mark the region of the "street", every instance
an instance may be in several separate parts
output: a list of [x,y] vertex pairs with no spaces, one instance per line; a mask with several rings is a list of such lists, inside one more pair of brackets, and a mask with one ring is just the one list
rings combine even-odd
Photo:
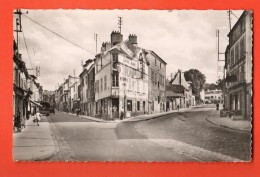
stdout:
[[85,119],[61,112],[55,114],[51,114],[48,118],[51,124],[53,135],[59,145],[59,149],[57,153],[45,160],[55,161],[60,160],[87,161],[180,161],[246,161],[250,160],[251,152],[251,134],[248,132],[237,131],[215,125],[205,119],[210,116],[214,108],[206,106],[201,107],[195,107],[185,111],[177,112],[151,120],[134,122],[114,122],[108,123],[96,122]]

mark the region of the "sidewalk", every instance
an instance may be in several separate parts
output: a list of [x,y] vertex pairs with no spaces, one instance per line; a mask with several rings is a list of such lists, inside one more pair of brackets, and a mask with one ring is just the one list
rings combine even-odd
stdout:
[[[83,115],[79,115],[78,117],[91,120],[97,122],[109,123],[122,122],[133,122],[144,121],[157,118],[170,114],[177,112],[182,112],[190,109],[194,107],[189,107],[191,108],[183,108],[178,111],[179,110],[172,110],[167,112],[163,112],[152,114],[138,115],[140,116],[130,117],[123,120],[115,119],[117,120],[106,120],[89,116]],[[68,113],[69,114],[75,116],[76,116],[76,114],[70,113]],[[62,112],[66,114],[66,112]]]
[[26,123],[26,128],[22,130],[22,132],[18,132],[13,133],[13,160],[22,161],[32,161],[44,159],[50,156],[55,153],[58,147],[52,136],[51,131],[48,120],[45,116],[42,116],[42,119],[40,123],[39,122],[40,126],[37,126],[37,124],[33,122],[33,117],[30,118]]
[[249,120],[233,120],[229,117],[220,117],[220,111],[214,110],[210,116],[206,118],[208,121],[212,123],[223,127],[232,129],[241,131],[250,132],[251,132],[252,126],[251,121]]

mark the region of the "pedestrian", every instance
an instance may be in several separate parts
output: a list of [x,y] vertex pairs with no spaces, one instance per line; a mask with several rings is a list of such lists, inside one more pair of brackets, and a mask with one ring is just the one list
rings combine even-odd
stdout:
[[41,115],[42,116],[38,110],[37,111],[34,118],[36,123],[37,123],[37,126],[39,126],[39,123],[41,119]]
[[79,114],[79,109],[77,107],[76,111],[77,117]]
[[219,103],[217,102],[216,106],[216,110],[219,110]]
[[178,104],[177,107],[178,112],[180,107]]
[[17,128],[17,132],[21,132],[21,114],[19,108],[18,108],[15,118],[15,122],[14,126]]
[[122,106],[122,109],[120,113],[120,120],[123,120],[124,116],[124,111],[123,110],[124,108]]

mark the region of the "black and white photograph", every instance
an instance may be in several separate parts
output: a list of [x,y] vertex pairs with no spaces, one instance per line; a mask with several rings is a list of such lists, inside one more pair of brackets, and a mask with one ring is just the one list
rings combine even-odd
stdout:
[[252,162],[252,112],[253,34],[253,11],[247,10],[113,10],[56,9],[50,10],[14,9],[13,14],[13,149],[13,160],[21,162],[26,161],[119,162]]

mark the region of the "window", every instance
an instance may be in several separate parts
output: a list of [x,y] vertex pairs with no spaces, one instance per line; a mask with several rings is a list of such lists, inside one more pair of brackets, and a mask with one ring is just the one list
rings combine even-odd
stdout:
[[151,80],[154,81],[154,72],[155,71],[151,70]]
[[103,91],[103,78],[101,78],[100,85],[100,91]]
[[96,83],[96,92],[99,92],[99,80],[97,80]]
[[88,82],[88,77],[86,75],[85,79],[85,83],[87,86]]
[[112,86],[114,87],[118,87],[119,85],[118,78],[118,74],[116,73],[117,74],[112,74]]
[[112,58],[113,62],[118,62],[118,53],[112,53]]
[[231,51],[231,65],[235,64],[234,63],[235,59],[234,56],[235,58],[234,53],[234,48],[232,48]]
[[157,60],[155,58],[155,66],[157,66]]
[[160,64],[160,70],[162,67],[161,62]]
[[246,48],[245,41],[245,37],[243,36],[240,41],[240,59],[244,59],[244,58],[246,55],[246,50],[245,46]]
[[238,41],[235,45],[235,61],[236,63],[239,59],[239,43]]
[[108,89],[107,88],[107,76],[104,76],[104,90]]
[[132,111],[132,100],[127,100],[127,111]]
[[137,111],[140,111],[140,101],[137,101]]

